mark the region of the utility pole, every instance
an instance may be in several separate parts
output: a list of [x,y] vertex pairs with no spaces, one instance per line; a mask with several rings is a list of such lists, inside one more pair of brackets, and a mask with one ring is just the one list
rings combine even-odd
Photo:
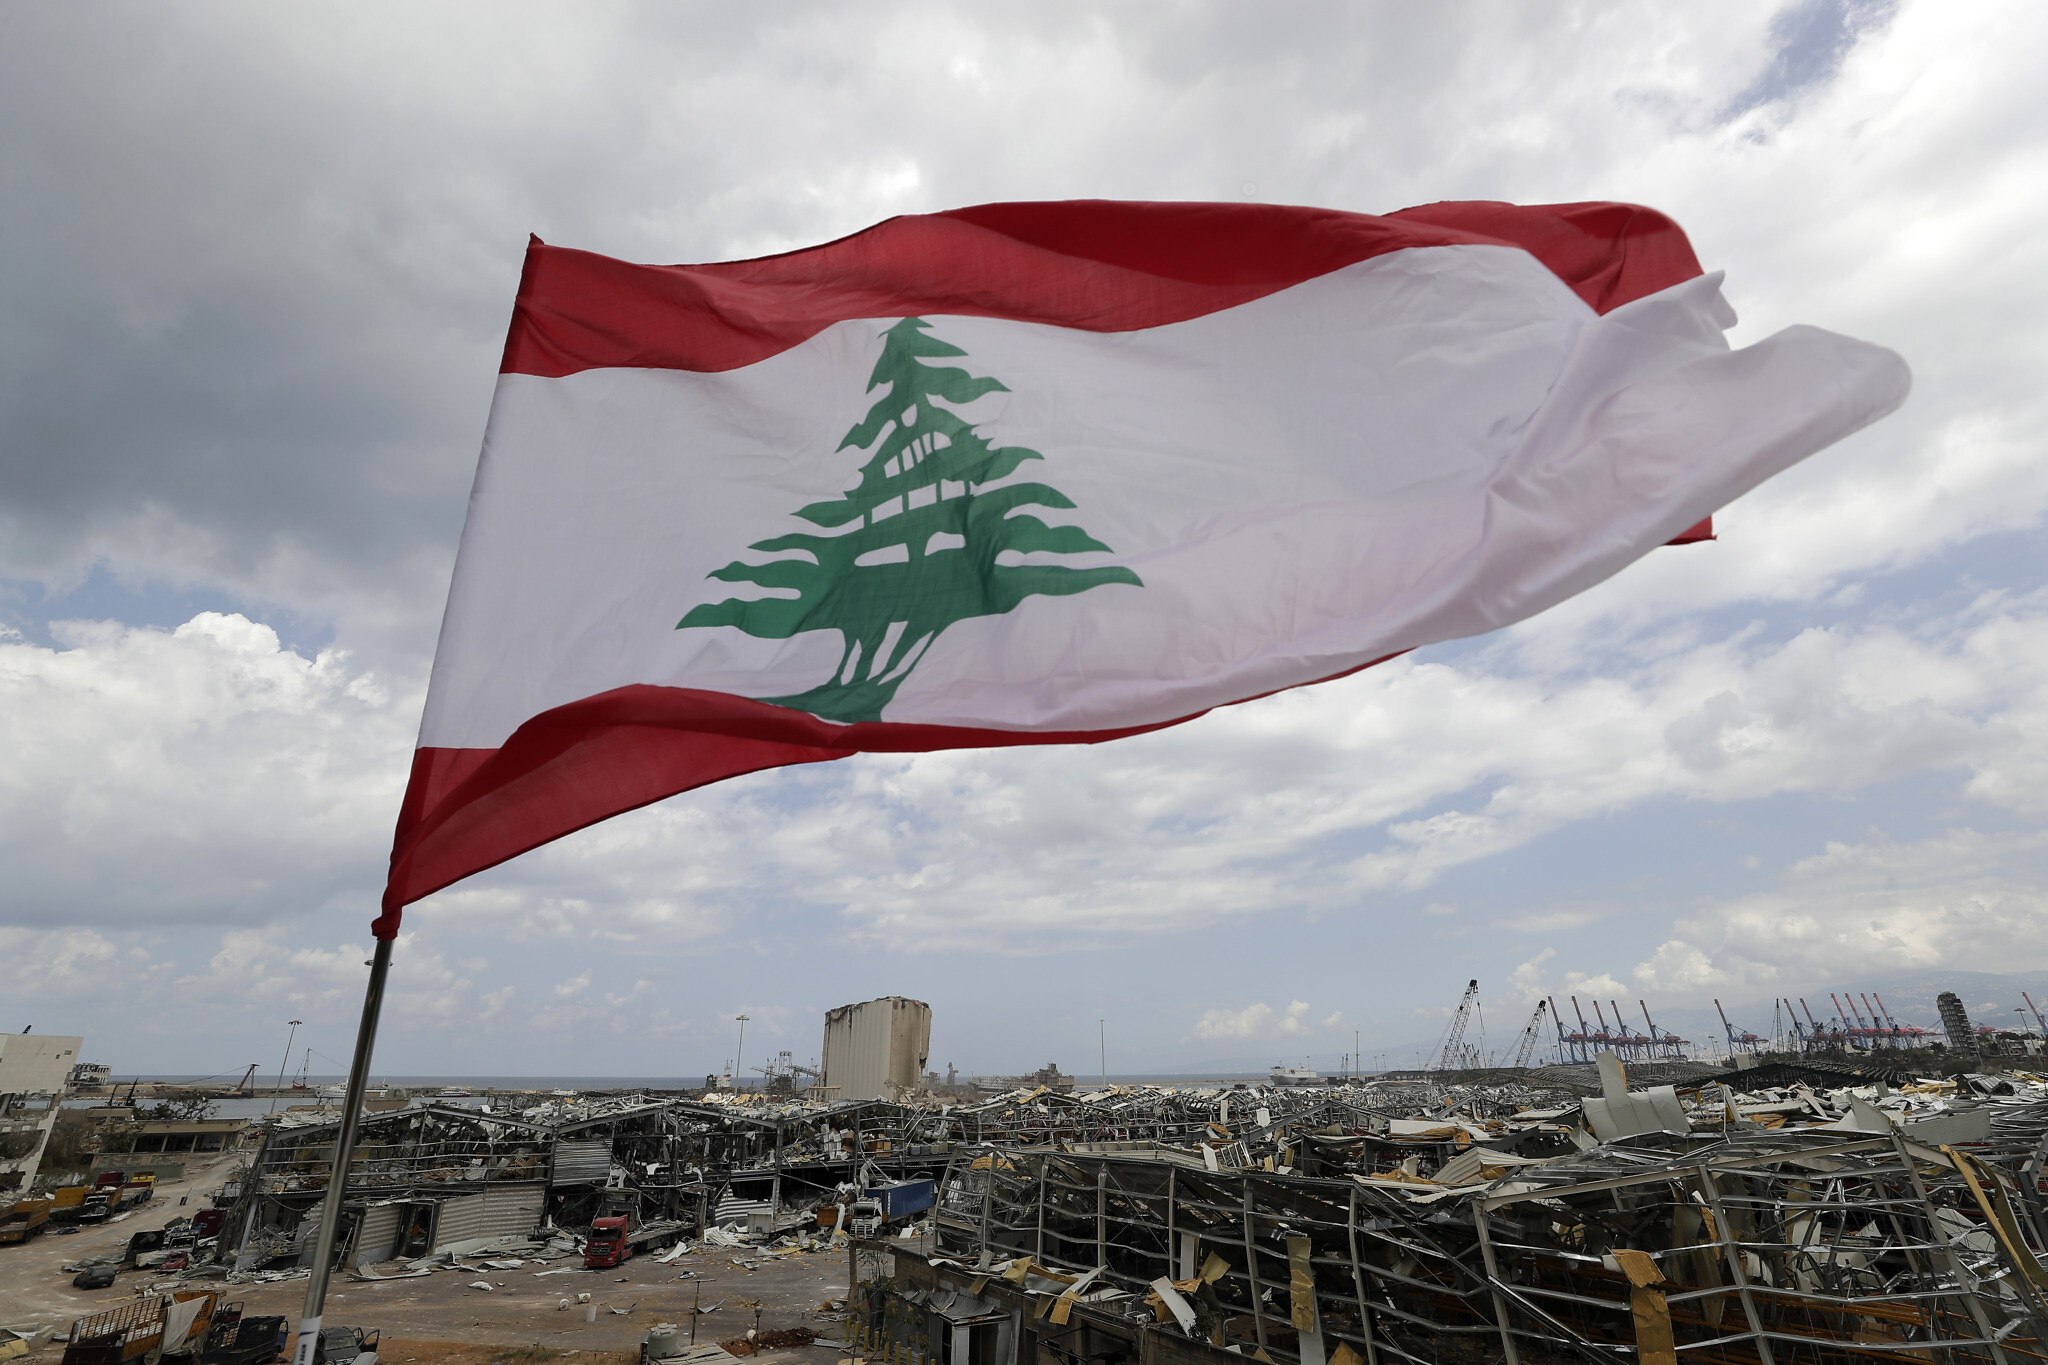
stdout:
[[1362,1077],[1362,1056],[1360,1052],[1362,1031],[1354,1030],[1353,1073],[1355,1078]]
[[280,1067],[277,1085],[274,1090],[273,1097],[269,1112],[274,1115],[278,1096],[283,1086],[285,1068],[288,1066],[289,1056],[297,1027],[303,1022],[295,1019],[290,1022],[287,1045]]
[[740,1026],[739,1035],[734,1064],[734,1085],[736,1089],[742,1085],[741,1059],[743,1054],[744,1034],[744,1024],[749,1021],[749,1016],[742,1014],[735,1017]]
[[1101,1081],[1103,1086],[1107,1088],[1106,1057],[1106,1020],[1099,1018],[1099,1040],[1101,1051]]

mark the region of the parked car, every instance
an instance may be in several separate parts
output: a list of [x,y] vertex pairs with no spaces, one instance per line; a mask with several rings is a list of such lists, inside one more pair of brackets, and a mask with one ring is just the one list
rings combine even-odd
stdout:
[[72,1283],[73,1287],[87,1290],[108,1288],[115,1285],[118,1267],[111,1265],[96,1265],[86,1267],[75,1275]]
[[312,1365],[375,1365],[377,1347],[380,1337],[380,1330],[341,1326],[322,1326]]

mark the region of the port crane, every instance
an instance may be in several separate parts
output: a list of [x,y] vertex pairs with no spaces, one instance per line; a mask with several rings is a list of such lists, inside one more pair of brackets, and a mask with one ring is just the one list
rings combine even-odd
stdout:
[[1519,1042],[1513,1064],[1516,1070],[1525,1070],[1529,1066],[1549,1003],[1547,999],[1539,999]]
[[1467,1063],[1463,1040],[1478,994],[1478,981],[1471,979],[1448,1026],[1438,1064],[1438,1070],[1452,1070],[1461,1068]]
[[1684,1050],[1691,1042],[1656,1025],[1647,1008],[1646,1001],[1639,997],[1638,1003],[1649,1030],[1650,1055],[1681,1061],[1686,1060]]
[[1731,1054],[1737,1051],[1755,1052],[1766,1040],[1747,1030],[1738,1031],[1730,1022],[1720,1001],[1716,998],[1714,1002],[1724,1028]]

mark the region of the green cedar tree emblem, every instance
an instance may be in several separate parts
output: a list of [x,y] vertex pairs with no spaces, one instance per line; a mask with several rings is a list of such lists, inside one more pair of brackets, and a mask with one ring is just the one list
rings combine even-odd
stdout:
[[1008,613],[1031,595],[1071,595],[1113,582],[1143,586],[1135,572],[1120,566],[1080,568],[1036,563],[997,564],[999,554],[1104,552],[1110,548],[1073,526],[1051,526],[1020,508],[1072,509],[1073,501],[1046,484],[1030,482],[988,487],[1042,454],[1019,447],[992,447],[953,409],[1006,385],[928,360],[967,353],[931,335],[924,319],[911,317],[890,326],[866,391],[889,385],[837,447],[872,450],[851,492],[797,509],[795,516],[836,534],[791,533],[756,542],[751,550],[786,556],[755,564],[734,561],[709,577],[797,591],[796,598],[729,599],[692,608],[676,628],[734,626],[759,638],[785,639],[806,631],[839,630],[843,653],[831,679],[803,693],[762,699],[841,722],[874,721],[939,633],[962,619]]

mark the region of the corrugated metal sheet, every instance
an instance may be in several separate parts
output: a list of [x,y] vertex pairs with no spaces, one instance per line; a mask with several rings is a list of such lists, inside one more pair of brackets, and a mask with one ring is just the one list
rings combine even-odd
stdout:
[[433,1250],[439,1251],[450,1244],[483,1238],[489,1235],[483,1230],[486,1223],[484,1194],[480,1193],[442,1199],[434,1236]]
[[545,1188],[537,1184],[501,1184],[484,1191],[486,1235],[528,1235],[537,1228],[545,1212]]
[[353,1263],[357,1265],[376,1264],[389,1259],[397,1238],[406,1206],[398,1204],[378,1204],[370,1207],[364,1212],[354,1240]]
[[592,1140],[560,1140],[555,1143],[549,1180],[550,1185],[577,1184],[603,1184],[609,1175],[611,1163],[611,1144],[609,1138]]
[[521,1236],[531,1233],[538,1226],[545,1209],[545,1190],[541,1185],[521,1183],[495,1186],[477,1193],[443,1199],[434,1238],[435,1251],[456,1243],[514,1235]]
[[887,1098],[919,1085],[928,1053],[931,1012],[927,1004],[901,997],[886,997],[873,1001],[840,1007],[826,1015],[822,1055],[823,1085],[837,1089],[834,1097],[841,1100]]

